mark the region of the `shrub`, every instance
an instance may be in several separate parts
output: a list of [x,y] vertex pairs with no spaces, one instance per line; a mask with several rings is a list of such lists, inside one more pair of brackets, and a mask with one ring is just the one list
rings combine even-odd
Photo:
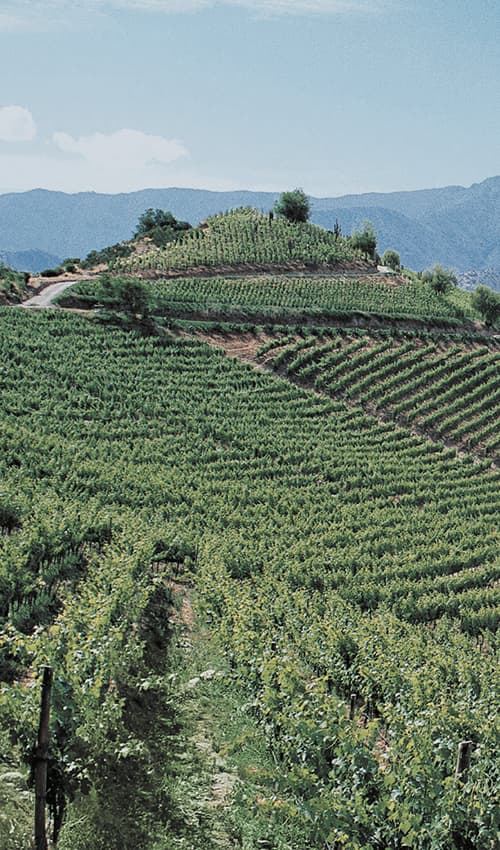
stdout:
[[374,260],[376,256],[376,249],[377,239],[375,230],[373,225],[370,221],[365,221],[361,230],[354,230],[351,236],[351,241],[352,247],[359,250],[367,256]]
[[384,253],[382,257],[382,264],[387,267],[392,269],[395,271],[399,271],[400,267],[400,256],[398,252],[392,249],[387,249]]
[[64,269],[61,267],[56,267],[54,268],[46,269],[41,272],[41,276],[49,278],[58,276],[64,273]]
[[275,212],[279,215],[286,218],[291,222],[296,223],[307,222],[310,214],[310,203],[308,197],[302,189],[299,188],[292,191],[282,193],[275,206]]
[[437,263],[433,268],[425,271],[422,276],[422,280],[426,283],[438,294],[446,294],[452,287],[457,285],[457,280],[456,276],[452,270],[444,268],[441,264]]
[[490,325],[495,323],[500,316],[500,295],[488,287],[480,284],[475,291],[472,297],[472,306],[480,313],[486,324]]

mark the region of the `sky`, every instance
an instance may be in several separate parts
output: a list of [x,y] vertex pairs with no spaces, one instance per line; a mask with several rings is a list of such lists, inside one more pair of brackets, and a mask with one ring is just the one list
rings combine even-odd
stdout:
[[469,184],[500,174],[500,0],[246,0],[0,0],[0,193],[38,188],[119,193],[154,187],[185,187],[225,190],[245,189],[276,191],[300,187],[315,197]]

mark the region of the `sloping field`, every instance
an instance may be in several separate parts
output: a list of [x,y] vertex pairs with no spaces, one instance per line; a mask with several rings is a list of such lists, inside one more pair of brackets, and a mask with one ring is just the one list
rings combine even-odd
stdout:
[[336,263],[360,259],[360,254],[351,247],[348,240],[341,236],[337,238],[329,231],[311,224],[292,224],[282,217],[270,222],[267,216],[250,208],[232,211],[211,217],[203,224],[189,231],[178,241],[158,250],[117,260],[112,264],[111,269],[116,272],[159,272],[171,269],[188,269],[196,266],[215,267],[223,265],[260,264],[277,264],[296,261],[308,262],[316,265]]
[[411,335],[394,336],[389,332],[380,332],[376,335],[347,332],[320,336],[311,334],[293,338],[279,337],[256,352],[256,362],[265,358],[266,363],[290,377],[334,397],[349,400],[380,416],[393,419],[435,439],[448,441],[464,450],[474,450],[497,459],[499,446],[498,424],[500,417],[500,343],[494,338],[472,343],[463,340],[447,341],[442,338],[421,338]]
[[[353,848],[490,848],[494,842],[495,734],[495,633],[499,617],[497,510],[499,475],[485,463],[473,463],[344,404],[296,387],[279,377],[263,374],[195,340],[145,337],[59,313],[29,313],[0,311],[0,387],[2,398],[0,525],[2,689],[0,735],[30,746],[36,725],[39,691],[29,687],[29,676],[48,660],[55,668],[59,683],[53,709],[63,793],[79,792],[69,811],[94,820],[85,800],[120,794],[131,782],[158,783],[161,795],[124,797],[123,817],[135,824],[134,845],[146,848],[189,845],[168,843],[183,822],[159,777],[175,757],[172,730],[165,749],[157,748],[160,718],[175,727],[175,679],[168,678],[169,641],[155,652],[144,623],[168,622],[168,593],[153,565],[193,571],[201,606],[232,664],[234,688],[243,687],[275,758],[274,797],[265,802],[269,846],[307,850],[335,845]],[[453,779],[458,743],[471,739],[475,750],[468,775]],[[249,813],[263,803],[248,798]],[[61,847],[76,847],[70,833]]]
[[[376,279],[335,276],[314,276],[259,275],[240,277],[184,278],[141,283],[148,296],[151,310],[157,315],[187,316],[201,314],[218,318],[273,319],[280,317],[291,322],[331,320],[358,313],[390,318],[437,320],[451,325],[458,324],[465,317],[474,318],[469,295],[464,292],[464,304],[459,306],[451,299],[436,294],[427,285],[408,282],[397,285]],[[106,278],[100,281],[86,281],[73,286],[59,302],[63,305],[72,299],[87,306],[99,304],[117,304],[112,281]]]

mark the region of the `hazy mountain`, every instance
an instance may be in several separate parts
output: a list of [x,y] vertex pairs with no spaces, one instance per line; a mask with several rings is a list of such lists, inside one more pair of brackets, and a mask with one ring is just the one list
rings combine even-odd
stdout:
[[26,251],[0,251],[0,262],[12,269],[19,271],[39,272],[47,268],[52,268],[56,266],[61,262],[62,258],[52,254],[37,250],[28,250]]
[[[404,266],[420,269],[439,261],[460,271],[500,267],[500,177],[494,177],[468,188],[456,186],[410,192],[376,193],[328,198],[312,198],[312,221],[331,229],[337,217],[344,233],[349,233],[365,219],[371,220],[376,227],[380,252],[389,247],[399,250]],[[186,189],[150,189],[127,194],[107,195],[92,193],[69,194],[44,190],[0,195],[0,253],[36,251],[59,257],[84,256],[90,251],[129,238],[141,213],[148,207],[168,209],[178,218],[195,224],[212,214],[240,206],[252,206],[265,211],[272,209],[278,193],[232,192],[214,192]]]

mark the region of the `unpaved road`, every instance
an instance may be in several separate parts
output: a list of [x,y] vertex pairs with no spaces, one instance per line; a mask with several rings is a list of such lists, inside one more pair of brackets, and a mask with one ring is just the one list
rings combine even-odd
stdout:
[[55,307],[52,303],[53,299],[71,286],[78,282],[78,280],[74,279],[48,285],[40,294],[33,296],[20,304],[19,306],[25,308],[42,308]]

